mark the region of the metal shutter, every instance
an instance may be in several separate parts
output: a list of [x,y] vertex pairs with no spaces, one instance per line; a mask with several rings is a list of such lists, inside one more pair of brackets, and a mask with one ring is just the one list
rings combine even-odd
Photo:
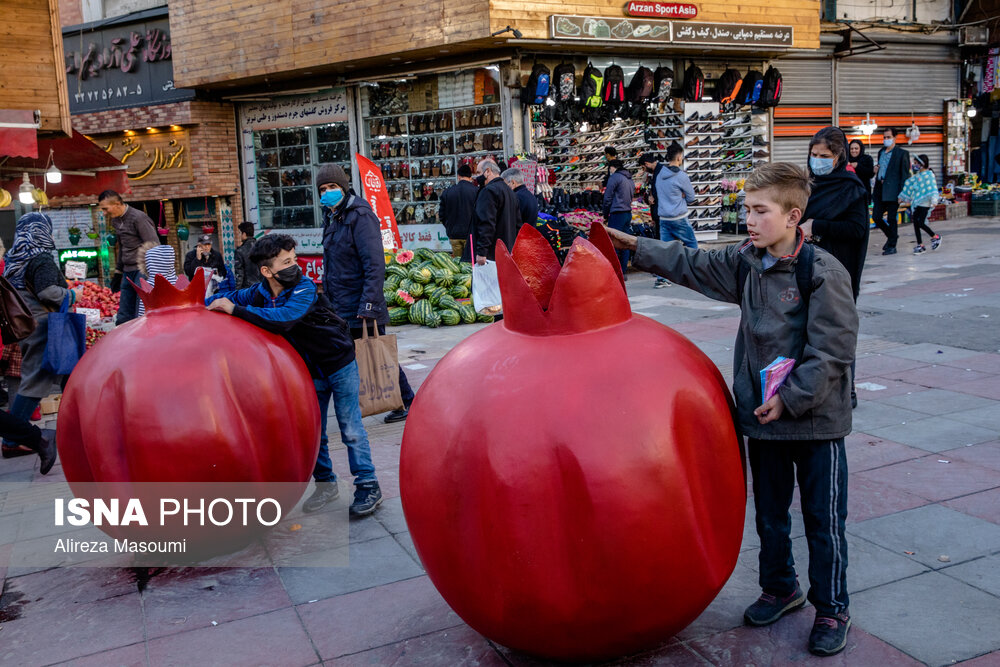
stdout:
[[833,72],[833,64],[831,59],[817,60],[800,60],[785,58],[772,62],[782,74],[782,105],[826,106],[832,104]]
[[800,166],[805,167],[808,161],[808,148],[811,138],[782,138],[780,137],[775,139],[772,148],[772,154],[771,158],[772,162],[784,161],[793,163]]
[[890,43],[884,51],[858,58],[845,58],[837,63],[838,108],[840,114],[889,113],[941,113],[944,100],[959,97],[960,66],[956,47],[938,44],[904,44]]

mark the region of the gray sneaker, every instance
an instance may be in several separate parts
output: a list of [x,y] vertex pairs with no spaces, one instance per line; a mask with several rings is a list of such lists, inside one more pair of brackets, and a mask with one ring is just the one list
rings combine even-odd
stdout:
[[339,488],[337,482],[316,482],[314,491],[308,499],[304,503],[302,507],[303,512],[308,513],[316,512],[339,497]]
[[355,488],[354,501],[348,510],[351,517],[362,517],[373,513],[383,501],[383,497],[378,482],[365,482],[367,483],[357,484]]
[[747,625],[756,626],[764,626],[774,623],[784,615],[803,606],[806,601],[806,595],[798,585],[792,594],[780,598],[763,592],[758,600],[746,609],[744,615],[744,620]]
[[809,639],[808,646],[810,653],[821,656],[831,656],[837,654],[845,648],[847,640],[847,635],[852,622],[847,612],[830,615],[817,613]]

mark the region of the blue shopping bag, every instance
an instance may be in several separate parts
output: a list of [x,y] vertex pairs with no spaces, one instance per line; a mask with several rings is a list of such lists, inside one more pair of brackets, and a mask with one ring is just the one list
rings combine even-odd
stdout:
[[86,317],[82,314],[68,312],[70,299],[68,294],[64,299],[59,311],[50,313],[48,317],[48,336],[42,366],[45,371],[58,375],[69,375],[75,367],[86,350]]

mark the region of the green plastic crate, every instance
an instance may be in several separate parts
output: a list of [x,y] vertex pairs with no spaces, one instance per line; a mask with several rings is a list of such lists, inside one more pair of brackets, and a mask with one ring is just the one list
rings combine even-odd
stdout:
[[970,216],[984,216],[991,217],[1000,216],[1000,200],[974,200],[970,202]]

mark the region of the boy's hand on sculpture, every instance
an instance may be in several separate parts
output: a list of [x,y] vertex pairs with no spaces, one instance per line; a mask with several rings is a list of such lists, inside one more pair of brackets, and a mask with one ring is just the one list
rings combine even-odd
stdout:
[[213,311],[221,311],[231,315],[234,310],[235,304],[227,298],[223,297],[214,301],[208,306],[208,310]]
[[779,418],[783,412],[784,406],[779,394],[775,395],[755,410],[753,414],[757,417],[760,424],[766,424]]
[[615,248],[621,250],[626,250],[635,251],[637,247],[637,238],[618,230],[616,230],[605,225],[606,230]]

